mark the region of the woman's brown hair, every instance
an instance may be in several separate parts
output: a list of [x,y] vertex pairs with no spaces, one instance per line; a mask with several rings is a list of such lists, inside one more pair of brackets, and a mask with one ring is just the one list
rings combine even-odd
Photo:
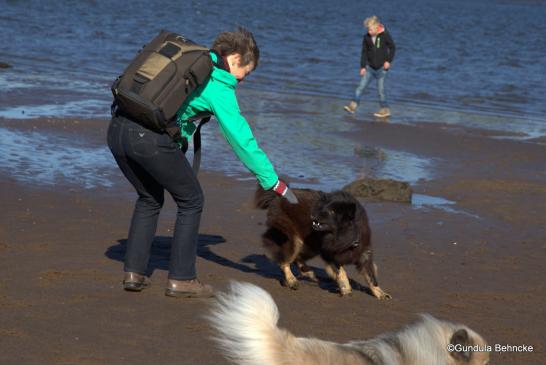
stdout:
[[254,63],[254,70],[257,66],[259,61],[259,49],[251,32],[241,27],[237,27],[236,31],[230,32],[223,32],[219,34],[213,44],[212,49],[218,53],[223,57],[225,57],[231,54],[237,53],[241,55],[241,66],[245,66],[251,63]]

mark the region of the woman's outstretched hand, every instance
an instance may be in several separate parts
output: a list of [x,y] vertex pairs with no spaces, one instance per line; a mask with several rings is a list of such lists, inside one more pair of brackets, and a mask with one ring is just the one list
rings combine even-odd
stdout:
[[279,179],[272,189],[274,192],[288,200],[289,203],[294,204],[298,204],[298,200],[296,196],[294,194],[289,188],[287,184],[283,181]]

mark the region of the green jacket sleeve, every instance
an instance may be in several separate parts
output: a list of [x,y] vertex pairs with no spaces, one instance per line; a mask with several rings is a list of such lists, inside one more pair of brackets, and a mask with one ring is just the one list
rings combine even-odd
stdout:
[[245,166],[249,170],[254,174],[263,188],[268,189],[272,188],[278,180],[278,177],[273,166],[264,152],[258,145],[253,135],[249,125],[245,118],[241,115],[234,90],[224,89],[221,93],[209,101],[213,113],[218,121],[221,132],[237,156]]

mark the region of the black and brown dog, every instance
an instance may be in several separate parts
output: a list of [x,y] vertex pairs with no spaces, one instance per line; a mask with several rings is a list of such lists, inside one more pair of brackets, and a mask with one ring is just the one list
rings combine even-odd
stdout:
[[298,204],[291,204],[271,191],[266,191],[259,187],[255,195],[255,207],[267,210],[267,229],[262,238],[268,256],[279,265],[284,275],[283,284],[292,289],[297,289],[298,281],[292,272],[290,266],[294,262],[303,276],[314,281],[318,281],[312,269],[306,265],[306,261],[319,255],[326,263],[325,269],[328,275],[337,282],[342,296],[350,294],[352,290],[344,265],[353,264],[364,277],[373,295],[379,299],[388,299],[392,297],[380,288],[377,281],[377,268],[373,261],[371,245],[371,234],[365,209],[351,194],[341,191],[329,193],[306,189],[291,189],[299,200]]

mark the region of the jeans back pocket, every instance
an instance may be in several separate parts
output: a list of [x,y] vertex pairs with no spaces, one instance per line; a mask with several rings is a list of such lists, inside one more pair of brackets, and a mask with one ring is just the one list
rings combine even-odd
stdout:
[[158,134],[144,128],[134,128],[130,127],[132,128],[128,128],[128,139],[131,151],[135,156],[144,157],[152,157],[158,155],[157,140]]

